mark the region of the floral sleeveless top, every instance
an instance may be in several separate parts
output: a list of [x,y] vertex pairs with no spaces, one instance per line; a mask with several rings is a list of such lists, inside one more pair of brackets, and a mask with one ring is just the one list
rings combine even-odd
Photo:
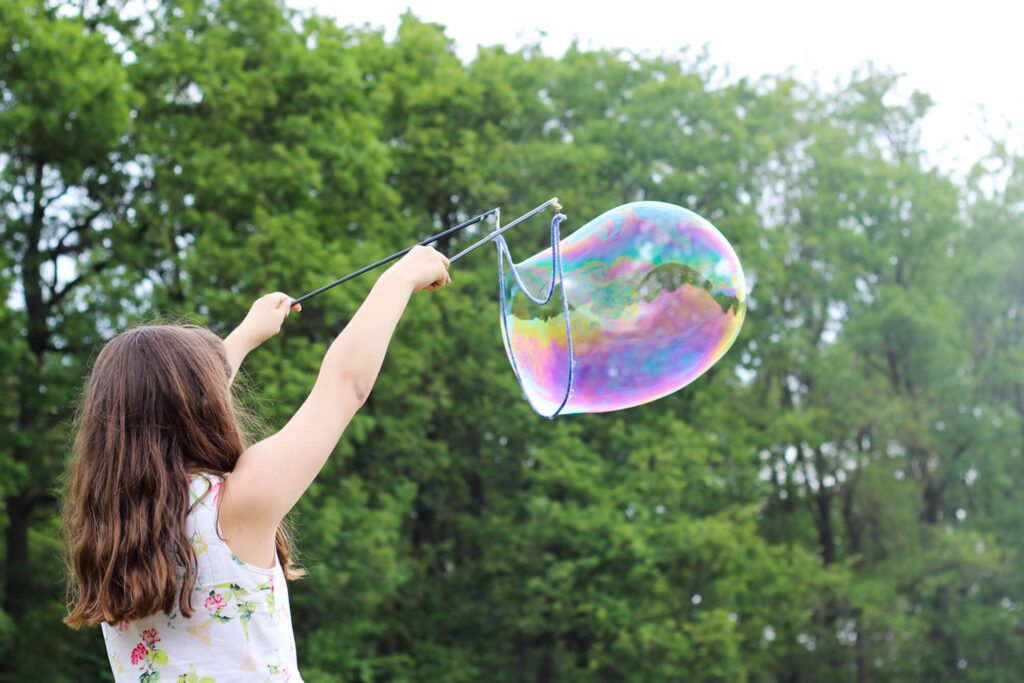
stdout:
[[222,479],[209,474],[193,475],[190,486],[190,505],[194,506],[187,518],[187,530],[196,555],[198,574],[192,597],[193,616],[185,618],[176,610],[171,614],[157,614],[138,621],[127,621],[114,626],[103,624],[102,629],[108,655],[116,683],[229,683],[237,682],[270,683],[300,683],[286,582],[278,559],[269,570],[249,565],[235,556],[218,534],[217,507]]

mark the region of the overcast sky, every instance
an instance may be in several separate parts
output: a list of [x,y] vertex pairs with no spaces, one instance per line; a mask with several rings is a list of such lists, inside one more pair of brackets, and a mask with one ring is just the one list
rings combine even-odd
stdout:
[[444,24],[462,59],[471,60],[478,45],[503,44],[513,48],[540,39],[545,52],[558,57],[575,38],[584,47],[623,47],[652,54],[677,52],[682,46],[708,47],[713,63],[728,66],[732,74],[753,76],[778,73],[792,66],[797,76],[829,85],[868,60],[906,75],[904,89],[927,91],[937,103],[923,126],[923,140],[933,160],[948,169],[962,172],[989,148],[981,131],[987,131],[1024,147],[1024,2],[1008,0],[961,0],[957,2],[908,0],[841,2],[797,0],[732,1],[644,0],[572,2],[526,0],[498,3],[451,0],[377,0],[357,4],[348,0],[288,0],[290,5],[334,17],[342,24],[383,26],[392,37],[400,16],[407,8],[423,20]]

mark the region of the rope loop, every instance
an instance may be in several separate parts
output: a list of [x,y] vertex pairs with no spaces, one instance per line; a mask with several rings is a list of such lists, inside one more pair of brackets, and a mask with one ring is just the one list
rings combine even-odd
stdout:
[[[546,293],[536,298],[525,286],[512,259],[508,246],[503,236],[498,235],[494,240],[497,249],[498,263],[500,313],[503,334],[513,369],[519,385],[531,406],[538,415],[549,418],[557,416],[565,406],[572,393],[574,360],[568,300],[566,295],[561,254],[560,233],[560,225],[568,218],[559,211],[552,219],[550,229],[552,264],[552,277]],[[538,306],[546,305],[553,297],[556,286],[560,287],[563,306],[568,354],[567,383],[562,401],[554,412],[547,414],[540,410],[524,387],[515,355],[508,326],[506,303],[504,288],[505,283],[504,264],[506,259],[515,282],[531,302]]]

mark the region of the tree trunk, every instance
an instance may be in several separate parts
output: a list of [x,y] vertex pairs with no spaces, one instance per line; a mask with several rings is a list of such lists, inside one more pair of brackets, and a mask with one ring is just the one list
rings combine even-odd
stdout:
[[856,666],[856,677],[857,683],[869,683],[870,666],[868,645],[861,628],[861,620],[859,616],[856,621],[857,628],[855,660]]
[[28,572],[28,533],[30,506],[28,498],[24,493],[17,493],[6,497],[5,502],[8,518],[8,526],[6,532],[5,580],[3,602],[4,610],[17,622],[24,612],[25,602],[29,595]]
[[820,491],[815,497],[817,511],[819,539],[823,564],[828,567],[836,561],[836,554],[835,535],[831,515],[831,494]]
[[[27,228],[25,252],[21,256],[21,283],[25,303],[26,323],[26,340],[32,356],[32,363],[19,377],[17,393],[18,409],[16,421],[18,433],[24,435],[40,435],[45,407],[38,388],[44,386],[43,377],[44,360],[50,341],[50,332],[47,320],[51,307],[43,297],[42,256],[40,249],[44,218],[43,190],[42,177],[45,165],[41,160],[35,163],[35,179],[33,189],[33,212]],[[24,612],[30,592],[30,577],[28,568],[30,515],[36,496],[32,489],[33,477],[29,476],[5,500],[9,521],[6,533],[5,582],[2,602],[5,610],[17,622]],[[32,456],[31,445],[19,444],[13,448],[13,458],[16,463],[29,463]]]
[[537,683],[551,683],[554,679],[555,668],[554,653],[554,636],[550,633],[544,633],[538,639],[538,644],[540,648],[540,659],[537,672]]

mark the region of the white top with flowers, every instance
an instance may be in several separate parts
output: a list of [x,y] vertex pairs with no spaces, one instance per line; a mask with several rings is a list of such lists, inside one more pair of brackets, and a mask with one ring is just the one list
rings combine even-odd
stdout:
[[277,683],[300,683],[286,582],[279,560],[269,569],[249,565],[235,556],[218,533],[217,506],[222,479],[211,474],[193,475],[190,487],[190,512],[187,518],[187,531],[197,557],[197,578],[192,598],[193,615],[187,618],[178,613],[153,615],[141,620],[101,626],[116,683],[226,683],[230,682]]

